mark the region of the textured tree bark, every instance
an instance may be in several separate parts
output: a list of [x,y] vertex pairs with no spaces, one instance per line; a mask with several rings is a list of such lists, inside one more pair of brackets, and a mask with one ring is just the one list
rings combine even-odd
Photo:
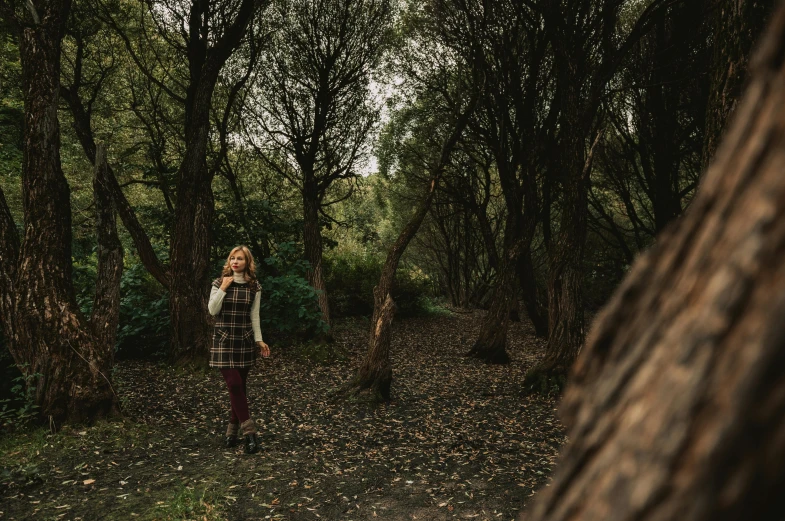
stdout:
[[[580,121],[567,121],[565,127],[573,130],[565,132],[562,142],[560,167],[565,176],[562,191],[562,206],[558,242],[552,246],[549,258],[548,307],[549,336],[544,359],[530,371],[526,378],[526,386],[542,387],[543,382],[550,387],[547,381],[554,378],[561,386],[584,341],[583,274],[583,262],[587,230],[588,194],[588,172],[590,165],[584,158],[584,141]],[[574,116],[580,113],[576,110],[579,92],[573,89],[571,101],[564,104],[566,114]]]
[[[57,114],[60,86],[60,64],[61,42],[71,2],[65,1],[39,2],[28,8],[35,12],[33,24],[15,22],[19,32],[25,119],[22,173],[23,182],[24,239],[17,257],[8,257],[19,245],[3,199],[2,234],[11,243],[3,246],[3,326],[9,341],[9,349],[15,361],[36,388],[35,397],[40,413],[58,425],[64,421],[90,421],[111,412],[115,401],[104,366],[105,354],[85,322],[76,303],[72,283],[70,189],[61,168],[59,151],[60,135]],[[16,264],[16,270],[8,269],[9,264]]]
[[98,145],[96,154],[93,185],[96,205],[98,256],[97,282],[92,314],[90,322],[99,348],[103,355],[98,363],[106,375],[112,364],[120,310],[120,284],[123,268],[123,247],[117,234],[115,213],[108,187],[108,168],[105,145]]
[[323,321],[329,326],[331,325],[329,304],[326,285],[324,279],[322,264],[323,250],[319,213],[320,203],[315,189],[307,181],[303,192],[304,224],[304,247],[306,258],[310,265],[307,275],[307,279],[311,285],[318,293],[318,304],[321,311]]
[[13,318],[13,305],[16,286],[15,284],[18,267],[20,246],[19,234],[2,190],[0,188],[0,325],[5,336],[12,337],[14,329]]
[[730,128],[694,200],[683,217],[664,232],[653,248],[641,257],[594,325],[563,398],[562,411],[569,438],[551,486],[542,489],[526,521],[709,520],[783,519],[785,512],[783,501],[785,433],[785,332],[782,326],[785,316],[785,167],[785,5],[778,12],[751,65],[751,81]]
[[718,0],[710,3],[713,10],[714,54],[712,58],[712,78],[706,116],[706,128],[702,161],[704,169],[708,168],[727,123],[741,95],[747,77],[749,56],[757,40],[761,35],[776,4],[775,0]]

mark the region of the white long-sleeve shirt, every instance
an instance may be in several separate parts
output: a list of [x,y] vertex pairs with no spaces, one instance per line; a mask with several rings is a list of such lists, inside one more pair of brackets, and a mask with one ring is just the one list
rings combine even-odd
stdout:
[[[260,305],[261,293],[257,291],[254,298],[251,309],[251,322],[254,334],[254,339],[256,342],[263,341],[260,325]],[[218,287],[212,286],[210,297],[208,303],[208,311],[211,315],[216,316],[221,311],[222,305],[226,292]],[[248,284],[244,277],[235,273],[233,275],[234,282],[241,284]]]

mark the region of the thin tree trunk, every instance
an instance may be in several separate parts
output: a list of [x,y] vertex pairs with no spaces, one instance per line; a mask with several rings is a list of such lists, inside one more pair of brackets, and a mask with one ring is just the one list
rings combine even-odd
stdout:
[[702,160],[704,171],[709,165],[730,116],[740,97],[747,78],[749,56],[753,48],[776,4],[775,0],[717,0],[712,3],[713,16],[714,50],[711,69],[712,73],[710,92],[707,108],[703,156]]
[[98,363],[106,375],[111,367],[119,322],[120,300],[120,284],[123,268],[123,247],[117,234],[115,213],[107,183],[108,169],[105,145],[99,145],[97,149],[93,183],[96,205],[98,256],[97,281],[91,320],[91,324],[98,346],[103,346],[104,359]]
[[785,504],[780,500],[785,481],[782,457],[785,452],[785,380],[785,338],[782,325],[785,320],[785,176],[785,5],[779,10],[751,66],[752,80],[701,187],[683,218],[665,231],[651,250],[641,256],[594,326],[563,398],[562,411],[569,438],[552,483],[541,491],[527,521],[652,521],[686,519],[693,521],[772,520],[785,518]]
[[310,265],[307,275],[308,280],[311,285],[318,293],[318,304],[322,315],[322,319],[329,328],[331,324],[329,303],[322,265],[323,257],[323,246],[321,232],[321,226],[319,222],[319,211],[320,203],[314,191],[307,187],[303,191],[304,223],[304,243],[305,255]]
[[526,308],[527,314],[534,327],[536,336],[543,338],[548,338],[548,314],[547,307],[544,302],[546,297],[542,296],[542,290],[538,287],[535,275],[531,252],[531,243],[528,247],[524,247],[518,260],[518,277],[522,292],[524,304]]
[[665,227],[681,213],[679,177],[680,160],[679,155],[682,144],[678,142],[679,126],[677,107],[683,94],[677,87],[671,86],[673,73],[669,70],[671,64],[665,61],[674,57],[667,50],[676,45],[674,36],[666,36],[666,17],[664,14],[656,25],[653,36],[656,51],[650,85],[646,91],[646,102],[647,114],[652,126],[649,132],[653,172],[652,186],[653,198],[652,202],[654,217],[655,231],[658,235]]
[[[13,291],[10,314],[3,318],[11,354],[26,376],[30,376],[35,387],[35,400],[43,417],[47,417],[58,426],[64,421],[90,421],[111,412],[115,403],[103,362],[105,354],[85,322],[76,303],[72,283],[70,189],[61,168],[59,123],[57,113],[59,99],[61,42],[70,6],[67,1],[39,2],[28,7],[38,19],[35,24],[20,27],[19,35],[25,118],[22,172],[23,178],[24,241],[17,257],[10,257],[2,264],[17,263],[16,274],[11,269],[3,274],[3,290]],[[2,233],[11,243],[3,246],[3,253],[12,255],[19,242],[12,237],[14,226],[3,199]],[[4,293],[4,315],[9,311]]]

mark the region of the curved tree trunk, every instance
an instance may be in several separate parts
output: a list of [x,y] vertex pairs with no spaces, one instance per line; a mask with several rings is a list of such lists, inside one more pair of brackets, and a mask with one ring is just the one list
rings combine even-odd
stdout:
[[478,88],[464,111],[459,117],[452,132],[444,143],[437,163],[432,168],[432,178],[428,185],[426,195],[416,208],[414,213],[400,234],[387,256],[378,285],[374,289],[374,309],[369,337],[369,350],[357,373],[342,389],[345,394],[354,396],[367,391],[371,401],[389,400],[392,381],[392,367],[390,361],[391,328],[396,308],[392,295],[398,264],[407,246],[417,232],[432,204],[438,183],[449,161],[452,152],[466,127],[478,101],[481,90]]
[[396,305],[392,297],[392,292],[395,282],[395,275],[400,259],[409,243],[419,228],[432,203],[439,178],[444,167],[437,169],[437,174],[430,180],[426,196],[417,207],[414,214],[402,231],[388,254],[378,285],[374,289],[374,309],[369,337],[369,351],[359,368],[354,378],[347,383],[343,391],[350,395],[357,395],[364,392],[368,393],[370,401],[389,401],[392,381],[392,370],[390,359],[391,328],[396,310]]
[[[105,189],[110,193],[115,208],[123,224],[131,236],[141,260],[147,270],[163,287],[168,289],[169,284],[168,275],[168,267],[163,265],[155,252],[147,234],[138,219],[130,203],[125,196],[115,176],[111,166],[107,165],[104,180]],[[78,94],[78,83],[70,88],[61,88],[62,96],[68,104],[72,116],[75,133],[87,158],[92,164],[96,163],[96,147],[91,122],[91,116],[88,112]]]
[[[13,222],[5,207],[2,217],[2,235],[11,242],[3,245],[4,269],[10,263],[17,263],[16,269],[3,273],[3,326],[9,341],[9,350],[25,375],[31,377],[40,414],[58,425],[64,421],[89,421],[111,412],[115,403],[105,366],[106,354],[103,346],[96,341],[76,303],[72,282],[70,190],[61,168],[59,124],[57,114],[60,86],[60,64],[61,42],[70,6],[68,0],[28,4],[34,24],[18,23],[25,112],[24,142],[22,172],[23,180],[24,240],[16,257],[8,257],[19,244]],[[12,295],[9,309],[7,295]]]
[[563,399],[563,418],[570,437],[551,485],[541,490],[527,521],[561,521],[670,520],[713,521],[783,519],[785,510],[781,495],[785,480],[782,456],[785,452],[785,348],[785,263],[785,82],[785,6],[781,7],[751,67],[752,79],[732,125],[690,208],[637,263],[595,323]]

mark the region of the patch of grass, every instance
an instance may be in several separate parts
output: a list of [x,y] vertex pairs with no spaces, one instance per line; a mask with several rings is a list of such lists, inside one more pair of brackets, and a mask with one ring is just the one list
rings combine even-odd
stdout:
[[219,498],[209,486],[202,488],[182,485],[174,494],[170,502],[158,506],[154,514],[154,519],[164,521],[221,521],[227,518],[219,504]]
[[49,443],[51,436],[46,429],[40,428],[30,431],[21,431],[11,435],[0,437],[0,452],[3,456],[0,468],[0,491],[15,485],[25,485],[42,481],[42,477],[37,463],[39,455]]
[[47,429],[42,428],[38,428],[33,430],[17,432],[13,434],[0,437],[0,453],[3,454],[3,465],[23,463],[36,456],[48,442],[51,437]]
[[419,316],[428,317],[440,317],[451,316],[452,312],[437,301],[431,298],[425,296],[419,298],[417,303],[418,313]]

